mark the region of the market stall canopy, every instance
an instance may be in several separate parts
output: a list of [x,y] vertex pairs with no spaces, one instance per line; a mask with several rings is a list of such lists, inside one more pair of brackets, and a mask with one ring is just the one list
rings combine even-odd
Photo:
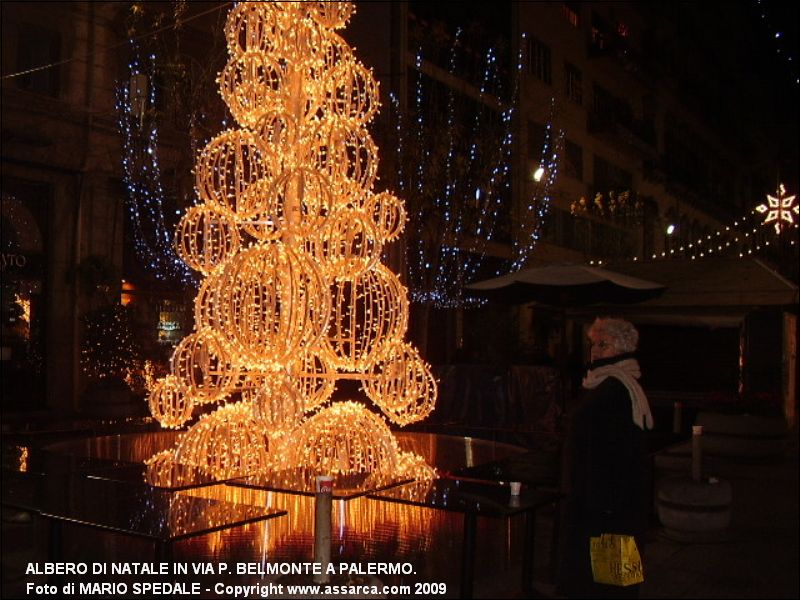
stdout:
[[[782,276],[760,260],[752,258],[725,258],[709,257],[695,260],[659,260],[648,262],[635,262],[615,263],[611,265],[614,271],[625,276],[657,280],[666,286],[664,293],[659,296],[625,308],[625,315],[636,322],[691,325],[715,327],[736,327],[746,314],[755,309],[780,306],[796,313],[798,304],[798,286]],[[610,305],[607,312],[612,313],[619,310]]]
[[624,304],[635,303],[658,297],[664,292],[665,288],[662,284],[602,268],[584,265],[564,264],[528,268],[495,278],[474,283],[466,286],[467,292],[495,301],[514,304],[533,302],[559,307],[574,307],[601,303]]

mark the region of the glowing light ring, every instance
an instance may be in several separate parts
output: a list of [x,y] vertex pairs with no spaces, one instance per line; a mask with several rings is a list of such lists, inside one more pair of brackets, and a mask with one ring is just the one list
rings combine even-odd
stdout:
[[253,128],[259,120],[284,93],[281,66],[260,52],[247,52],[240,57],[230,59],[219,78],[220,94],[238,123],[244,127]]
[[194,404],[183,383],[173,375],[168,375],[155,385],[148,398],[148,403],[151,414],[164,428],[178,429],[191,419]]
[[356,197],[362,196],[372,189],[377,175],[377,148],[366,128],[350,129],[337,124],[329,128],[320,129],[310,147],[310,161],[314,168],[327,176],[331,184],[345,201],[351,201],[351,194]]
[[387,192],[370,195],[364,205],[364,210],[371,218],[377,229],[379,237],[386,242],[393,241],[399,238],[405,226],[407,217],[402,201],[395,196]]
[[241,208],[241,199],[248,187],[256,181],[272,177],[274,167],[268,163],[257,139],[252,133],[246,130],[227,130],[218,135],[207,144],[199,156],[196,167],[196,185],[200,199],[224,211],[228,211],[245,218],[249,214]]
[[285,443],[283,450],[287,466],[304,466],[315,473],[326,474],[384,473],[391,474],[396,472],[399,450],[389,428],[381,418],[358,403],[347,401],[337,403],[324,409],[309,419],[293,432],[291,439]]
[[262,114],[255,127],[255,131],[260,138],[262,147],[268,152],[275,153],[277,160],[273,164],[278,164],[288,156],[292,156],[295,150],[294,145],[297,135],[297,124],[295,120],[289,113],[273,109]]
[[282,244],[270,244],[249,248],[227,263],[221,276],[216,295],[220,319],[226,325],[221,332],[239,356],[241,366],[255,368],[266,367],[282,362],[316,342],[325,330],[330,313],[331,300],[327,284],[316,265],[303,253],[294,251]]
[[201,404],[218,402],[232,389],[234,380],[238,374],[230,363],[229,354],[218,333],[210,328],[204,328],[185,337],[175,349],[171,358],[171,372],[187,387],[187,392],[195,402]]
[[367,395],[393,423],[402,426],[425,419],[434,408],[437,391],[436,383],[427,364],[420,358],[416,349],[409,344],[398,344],[390,348],[382,362],[373,369],[372,373],[375,377],[362,379],[362,384]]
[[208,275],[201,285],[194,302],[194,316],[196,329],[209,328],[219,331],[223,326],[219,316],[218,305],[216,297],[217,289],[220,280],[221,272],[217,271]]
[[327,219],[321,229],[311,242],[312,250],[324,274],[331,279],[354,279],[375,265],[380,258],[382,246],[372,223],[362,211],[355,209],[342,209]]
[[278,32],[278,20],[275,9],[269,3],[255,2],[240,2],[232,9],[227,18],[225,30],[229,54],[234,57],[240,56],[247,52],[269,52],[273,50],[275,42],[280,39]]
[[336,281],[332,286],[332,311],[327,335],[324,339],[323,352],[332,365],[338,369],[363,372],[380,359],[386,348],[399,342],[407,329],[408,315],[408,302],[405,289],[394,274],[382,264],[378,264],[375,268],[364,273],[354,281]]
[[321,26],[330,29],[344,28],[351,17],[354,13],[355,9],[351,2],[337,1],[322,1],[318,2],[310,2],[308,8],[310,16]]
[[241,402],[223,406],[210,415],[205,415],[179,439],[175,448],[174,457],[175,463],[193,466],[210,475],[222,478],[264,472],[268,469],[271,463],[268,451],[268,436],[264,425],[254,417],[251,406]]
[[273,183],[266,180],[254,184],[245,196],[243,202],[251,215],[250,219],[242,222],[242,229],[261,240],[275,240],[284,233],[305,235],[319,228],[334,207],[334,198],[328,181],[321,173],[305,168],[298,168],[285,173]]
[[254,414],[259,421],[264,423],[268,432],[271,437],[284,435],[296,427],[304,417],[305,411],[305,405],[304,400],[294,382],[285,371],[277,371],[263,379],[261,384],[255,391],[250,394],[254,407]]
[[306,411],[311,411],[316,409],[328,402],[332,396],[335,389],[335,382],[333,369],[321,355],[307,351],[296,361],[291,364],[289,371],[292,376],[294,384],[305,401],[304,407]]
[[371,72],[355,60],[345,60],[339,62],[330,76],[332,83],[328,88],[326,107],[329,113],[340,119],[363,125],[369,123],[374,117],[379,106],[379,92],[377,80],[372,76]]
[[240,242],[238,228],[235,221],[228,214],[206,206],[193,206],[182,217],[177,227],[175,238],[176,250],[181,259],[190,267],[203,273],[208,274],[229,258],[239,252]]

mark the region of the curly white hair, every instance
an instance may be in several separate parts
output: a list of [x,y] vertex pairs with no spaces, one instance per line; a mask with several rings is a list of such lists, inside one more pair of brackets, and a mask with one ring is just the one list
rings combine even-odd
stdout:
[[589,328],[587,334],[592,340],[601,337],[605,338],[614,348],[619,353],[633,352],[637,349],[639,334],[636,328],[629,322],[623,319],[606,317],[597,317]]

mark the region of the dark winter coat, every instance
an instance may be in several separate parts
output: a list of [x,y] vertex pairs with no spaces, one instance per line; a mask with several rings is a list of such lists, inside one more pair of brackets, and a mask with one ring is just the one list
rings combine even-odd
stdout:
[[[564,515],[565,550],[560,572],[562,591],[572,597],[629,597],[638,593],[638,585],[625,588],[595,584],[592,577],[588,538],[606,533],[622,533],[636,536],[641,554],[643,537],[646,525],[646,504],[644,465],[644,433],[632,420],[631,396],[621,381],[613,377],[609,377],[593,389],[586,390],[584,397],[572,415],[570,428],[565,447],[565,476],[566,505]],[[613,363],[631,356],[625,355],[597,361],[590,368]]]

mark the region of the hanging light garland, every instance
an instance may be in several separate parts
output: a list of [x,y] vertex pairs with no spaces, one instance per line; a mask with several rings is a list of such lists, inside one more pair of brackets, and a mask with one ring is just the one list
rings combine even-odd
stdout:
[[[694,260],[707,257],[724,255],[732,249],[737,252],[739,258],[745,258],[763,250],[771,245],[770,240],[763,237],[764,225],[770,225],[774,227],[777,235],[790,228],[798,231],[799,225],[792,213],[798,214],[795,196],[787,196],[784,186],[780,184],[775,198],[768,194],[766,203],[757,206],[744,216],[736,219],[732,223],[707,234],[690,240],[674,248],[657,253],[653,253],[648,257],[653,260],[665,258],[684,257]],[[787,240],[789,245],[796,246],[796,238],[792,237]],[[603,260],[591,260],[589,264],[603,264]],[[629,260],[637,261],[641,257],[634,255]],[[768,213],[764,220],[759,220],[758,216]],[[775,212],[770,219],[770,211]]]
[[[448,89],[443,110],[429,100],[435,92],[424,76],[425,60],[420,48],[415,61],[417,73],[412,109],[405,116],[400,110],[399,100],[392,94],[391,99],[396,116],[398,187],[411,203],[410,224],[406,249],[411,300],[441,307],[460,306],[470,300],[463,295],[462,286],[474,277],[483,262],[487,245],[495,236],[503,201],[510,188],[511,123],[514,101],[506,107],[492,95],[492,90],[499,89],[497,56],[492,48],[484,56],[482,77],[478,91],[481,98],[477,107],[464,108],[462,100],[452,88]],[[457,30],[451,49],[448,68],[451,75],[458,77],[462,31]],[[500,144],[493,143],[496,132],[500,132]]]
[[[555,113],[555,101],[553,97],[550,108],[550,117],[545,127],[545,134],[540,157],[536,170],[532,175],[533,182],[529,182],[532,192],[529,196],[520,219],[520,230],[514,240],[514,259],[511,266],[511,271],[517,271],[523,268],[531,256],[540,238],[545,221],[550,211],[551,195],[557,179],[558,173],[559,158],[562,151],[564,140],[564,134],[563,130],[554,131],[553,124]],[[518,56],[518,70],[522,70],[522,50]],[[523,42],[519,48],[527,47]],[[523,40],[527,37],[523,34]]]
[[[186,337],[172,354],[171,373],[157,384],[150,396],[151,411],[164,427],[180,427],[189,422],[197,404],[222,404],[180,436],[175,447],[152,458],[148,475],[156,481],[177,464],[193,466],[217,477],[301,468],[313,473],[368,473],[370,477],[430,477],[433,471],[417,456],[401,452],[385,420],[402,426],[428,417],[435,404],[436,385],[428,367],[413,347],[403,342],[408,323],[407,292],[394,273],[378,261],[383,244],[398,237],[406,220],[403,203],[390,192],[373,193],[377,169],[377,149],[366,128],[378,109],[377,83],[334,30],[343,27],[354,10],[350,2],[239,2],[230,12],[225,29],[230,61],[219,76],[220,92],[238,125],[215,136],[198,155],[195,172],[198,204],[185,213],[177,229],[176,248],[185,263],[205,275],[195,301],[195,332]],[[330,403],[336,379],[343,377],[360,380],[383,417],[355,402]]]
[[[173,246],[173,238],[167,227],[164,212],[164,194],[158,157],[158,129],[154,114],[156,92],[154,82],[155,56],[150,54],[147,68],[143,67],[137,57],[129,65],[130,78],[118,86],[117,95],[118,126],[123,138],[123,171],[136,254],[148,270],[159,280],[176,280],[184,284],[194,284],[194,276],[177,254]],[[134,55],[138,55],[138,50],[132,42]]]

